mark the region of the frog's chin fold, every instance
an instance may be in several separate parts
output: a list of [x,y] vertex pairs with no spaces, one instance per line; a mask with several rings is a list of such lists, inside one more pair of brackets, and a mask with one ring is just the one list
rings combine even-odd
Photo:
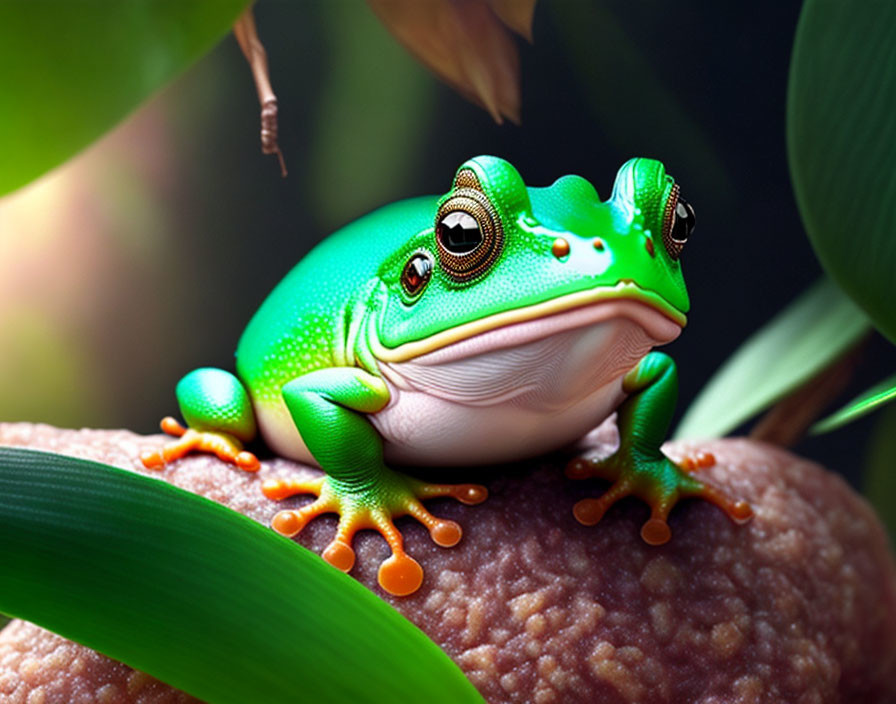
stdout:
[[572,330],[586,328],[611,320],[628,320],[640,326],[646,335],[653,340],[653,347],[666,344],[676,339],[682,330],[680,325],[653,307],[640,301],[629,299],[612,299],[591,303],[538,318],[509,323],[450,343],[433,351],[414,357],[412,361],[418,365],[432,366],[441,365],[505,349],[516,348]]
[[445,362],[531,342],[573,329],[613,320],[627,320],[640,326],[656,346],[675,340],[687,321],[685,314],[671,305],[660,295],[641,288],[633,281],[623,280],[612,286],[600,286],[576,291],[547,300],[478,317],[431,334],[426,337],[393,344],[388,333],[384,338],[382,330],[375,332],[375,322],[367,339],[371,353],[380,364],[389,364],[413,361],[424,364]]

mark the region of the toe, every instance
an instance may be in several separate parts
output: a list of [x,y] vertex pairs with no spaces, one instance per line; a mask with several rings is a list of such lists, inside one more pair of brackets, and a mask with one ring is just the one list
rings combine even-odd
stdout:
[[573,510],[574,516],[579,523],[586,526],[592,526],[598,523],[604,515],[605,508],[602,502],[598,499],[589,498],[581,500],[574,505]]
[[323,552],[322,556],[324,560],[334,567],[346,573],[352,569],[355,561],[355,552],[349,544],[338,539],[334,539]]
[[145,468],[150,469],[160,469],[164,467],[165,462],[160,452],[156,451],[146,451],[140,455],[140,459]]
[[430,535],[433,541],[441,547],[452,547],[460,541],[462,536],[462,530],[459,524],[454,521],[448,520],[437,520],[430,528]]
[[641,536],[644,541],[650,545],[659,546],[669,541],[671,537],[671,531],[666,521],[660,518],[650,518],[642,527],[641,532]]
[[378,572],[378,582],[385,591],[395,596],[406,596],[415,592],[420,588],[423,580],[423,569],[414,559],[403,553],[396,553],[382,563]]
[[583,458],[575,458],[568,463],[565,470],[565,474],[569,479],[578,480],[586,479],[593,476],[591,465],[591,463]]
[[292,510],[285,510],[277,513],[272,519],[271,526],[275,531],[286,537],[293,537],[301,531],[305,524],[303,518],[299,512]]
[[235,461],[236,465],[241,469],[248,472],[257,472],[260,468],[260,463],[256,456],[252,453],[247,451],[243,451],[236,454]]

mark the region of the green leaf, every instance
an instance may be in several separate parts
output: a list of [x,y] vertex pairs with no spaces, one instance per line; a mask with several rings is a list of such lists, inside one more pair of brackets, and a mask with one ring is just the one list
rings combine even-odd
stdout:
[[896,196],[896,2],[845,2],[841,0],[807,0],[803,7],[795,39],[788,92],[787,117],[788,156],[797,200],[809,238],[825,270],[865,311],[883,334],[896,343],[896,307],[893,303],[892,289],[896,270],[896,244],[892,209]]
[[829,279],[823,279],[814,285],[746,341],[709,381],[687,411],[676,432],[677,438],[722,436],[805,382],[835,361],[871,327],[867,318]]
[[[0,171],[0,195],[17,188],[66,160],[117,123],[147,97],[205,53],[227,33],[248,0],[117,0],[113,2],[73,2],[69,0],[16,0],[0,3],[0,153],[4,167]],[[254,100],[248,70],[245,76],[247,100]]]
[[896,375],[893,375],[873,387],[851,401],[843,408],[815,424],[809,431],[813,434],[820,434],[833,430],[851,422],[896,399]]
[[892,542],[896,540],[896,473],[894,469],[896,465],[896,406],[890,406],[881,414],[872,434],[867,458],[864,487],[866,496],[875,508],[887,528]]
[[357,582],[326,565],[317,556],[234,511],[160,481],[93,462],[28,450],[0,448],[0,611],[36,623],[148,673],[211,704],[301,701],[326,702],[483,702],[480,696],[448,657],[419,630]]

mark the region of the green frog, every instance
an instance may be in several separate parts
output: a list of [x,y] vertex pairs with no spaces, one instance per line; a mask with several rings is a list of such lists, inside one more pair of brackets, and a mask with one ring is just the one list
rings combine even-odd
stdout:
[[281,534],[292,537],[319,514],[338,513],[338,529],[322,557],[346,573],[354,566],[353,535],[362,528],[380,531],[392,550],[377,573],[383,590],[398,596],[415,592],[423,581],[423,568],[404,551],[402,536],[392,519],[409,514],[426,526],[437,545],[450,548],[462,538],[457,522],[436,518],[422,505],[425,499],[448,496],[473,505],[486,499],[486,488],[477,484],[432,484],[394,470],[394,466],[473,466],[516,461],[570,445],[616,411],[621,445],[608,459],[572,459],[566,473],[572,478],[599,477],[613,483],[601,497],[579,501],[572,511],[581,524],[596,524],[614,502],[631,494],[648,502],[652,514],[640,532],[646,543],[662,544],[671,538],[666,516],[681,497],[702,497],[716,504],[738,523],[750,519],[751,507],[697,478],[696,471],[714,461],[708,454],[676,464],[661,452],[677,397],[676,366],[669,356],[651,350],[678,337],[690,305],[679,259],[695,224],[694,211],[659,161],[635,157],[620,168],[610,198],[602,202],[589,180],[567,175],[547,187],[528,187],[510,162],[482,155],[460,165],[448,194],[413,198],[383,207],[336,232],[316,246],[274,289],[248,324],[236,350],[236,374],[213,368],[196,369],[178,382],[176,394],[187,428],[166,417],[162,429],[180,439],[142,458],[147,467],[159,467],[194,450],[211,452],[247,471],[258,470],[259,460],[243,446],[259,434],[277,454],[320,467],[325,474],[313,480],[271,479],[262,484],[264,495],[276,500],[302,493],[317,497],[302,508],[278,512],[271,525]]

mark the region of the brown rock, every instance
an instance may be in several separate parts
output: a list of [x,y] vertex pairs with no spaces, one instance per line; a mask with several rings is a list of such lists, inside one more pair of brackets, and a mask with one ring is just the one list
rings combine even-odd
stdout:
[[[376,569],[389,552],[379,535],[364,533],[356,539],[358,562],[353,574],[427,632],[463,669],[489,702],[697,702],[704,704],[778,702],[893,702],[896,696],[896,570],[883,531],[870,508],[837,477],[786,452],[745,440],[720,440],[699,445],[716,456],[718,465],[702,472],[718,485],[751,502],[757,515],[747,526],[735,526],[717,509],[701,501],[685,501],[671,513],[672,541],[661,547],[647,546],[637,535],[648,509],[634,499],[614,507],[597,527],[585,528],[573,520],[570,507],[580,497],[599,494],[604,484],[564,480],[559,455],[506,474],[485,474],[492,495],[483,506],[467,507],[447,501],[431,503],[436,514],[459,521],[466,531],[461,545],[447,551],[434,546],[421,526],[402,518],[408,551],[424,565],[427,578],[419,592],[407,598],[389,598],[376,587]],[[0,635],[0,702],[12,704],[189,702],[195,700],[125,666],[29,624],[13,621]],[[228,505],[266,524],[281,507],[302,503],[300,498],[277,504],[262,497],[258,486],[265,477],[314,471],[279,458],[264,462],[259,475],[247,475],[204,455],[185,459],[154,475]],[[29,446],[97,460],[144,473],[137,457],[163,441],[159,436],[143,437],[124,431],[70,431],[24,424],[0,424],[0,444]],[[319,552],[332,538],[336,518],[314,520],[301,536],[303,544]],[[615,440],[613,425],[605,424],[591,439],[597,452],[606,452]],[[669,454],[683,453],[687,446],[670,443]],[[474,470],[464,470],[463,481],[478,480]]]

